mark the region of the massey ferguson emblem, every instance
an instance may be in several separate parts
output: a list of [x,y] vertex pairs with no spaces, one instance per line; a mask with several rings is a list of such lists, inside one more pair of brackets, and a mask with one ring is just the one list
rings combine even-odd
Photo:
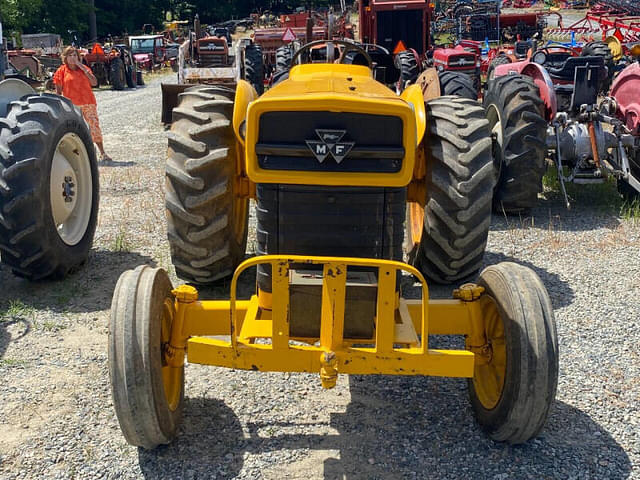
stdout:
[[347,132],[343,130],[337,130],[317,129],[315,131],[321,141],[313,140],[307,140],[306,143],[318,161],[321,163],[325,160],[328,155],[332,156],[339,165],[347,154],[351,151],[355,143],[353,142],[339,142]]

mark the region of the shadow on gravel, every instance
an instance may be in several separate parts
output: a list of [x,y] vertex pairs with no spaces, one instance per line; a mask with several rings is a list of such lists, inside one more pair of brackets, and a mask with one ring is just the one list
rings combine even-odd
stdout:
[[568,211],[560,199],[542,200],[530,213],[515,215],[505,215],[504,213],[494,212],[491,227],[491,231],[525,230],[531,228],[552,232],[560,232],[589,231],[603,228],[613,230],[620,225],[619,214],[621,203],[614,206],[584,199],[580,202],[573,203],[571,209]]
[[[139,464],[145,479],[189,479],[212,478],[223,479],[236,477],[241,470],[244,462],[243,447],[245,442],[242,427],[238,418],[232,410],[222,401],[209,398],[185,398],[183,424],[179,436],[172,444],[159,447],[152,451],[148,451],[141,448],[138,451]],[[216,439],[212,443],[206,439]]]
[[497,252],[487,251],[484,258],[484,265],[487,266],[503,262],[513,262],[527,267],[533,270],[540,278],[544,284],[550,296],[554,309],[565,307],[574,302],[575,294],[569,283],[561,279],[557,274],[548,272],[547,270],[529,262]]
[[[321,442],[323,449],[340,449],[340,459],[327,459],[324,466],[325,478],[413,478],[412,473],[421,478],[627,478],[631,471],[631,461],[619,444],[587,414],[563,402],[556,402],[545,428],[538,437],[524,445],[514,446],[493,442],[475,424],[469,404],[464,381],[428,378],[364,376],[352,376],[349,381],[352,399],[345,413],[332,415],[331,425],[340,432],[339,437]],[[429,470],[416,471],[416,463]]]
[[[14,318],[4,319],[0,318],[0,359],[2,359],[11,341],[15,341],[26,336],[31,330],[31,323],[27,319],[19,317],[12,317]],[[10,330],[17,332],[18,333],[11,333]]]
[[105,161],[100,161],[98,162],[98,166],[103,167],[130,167],[136,165],[137,163],[133,161],[123,161],[107,160],[103,160]]
[[16,302],[30,309],[47,309],[57,312],[92,312],[104,310],[110,307],[113,292],[117,281],[121,273],[128,269],[132,269],[142,264],[156,266],[151,258],[134,252],[119,252],[108,250],[92,250],[87,262],[76,272],[62,280],[50,280],[33,282],[16,277],[4,265],[0,271],[0,283],[4,292],[0,292],[0,311],[6,309],[11,302]]
[[304,428],[305,422],[293,420],[276,425],[266,424],[252,424],[248,426],[251,436],[246,450],[255,453],[284,449],[338,450],[338,458],[327,458],[324,462],[324,479],[483,478],[496,479],[529,478],[627,478],[631,472],[631,462],[622,447],[587,414],[563,402],[556,402],[545,428],[538,437],[524,445],[514,446],[492,441],[475,423],[468,400],[466,382],[461,380],[418,377],[350,376],[351,401],[344,413],[331,414],[330,425],[338,431],[337,435],[302,434],[280,435],[263,438],[251,433],[261,428]]
[[[482,268],[502,262],[513,262],[530,268],[536,272],[548,290],[554,309],[560,308],[570,305],[574,300],[575,294],[569,283],[561,279],[557,274],[548,272],[547,270],[529,262],[497,252],[486,251],[484,258],[484,263]],[[450,285],[441,285],[429,282],[428,283],[430,298],[434,299],[451,298],[453,289],[467,282],[477,282],[478,274],[468,278],[460,280]],[[401,285],[402,295],[406,298],[421,298],[421,291],[419,286],[410,275],[403,275]]]

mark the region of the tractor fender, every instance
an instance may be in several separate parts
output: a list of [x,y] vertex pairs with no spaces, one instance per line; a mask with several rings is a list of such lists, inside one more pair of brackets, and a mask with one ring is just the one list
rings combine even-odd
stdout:
[[250,83],[244,80],[239,80],[236,89],[234,101],[234,107],[232,124],[234,133],[238,142],[243,146],[245,145],[245,141],[244,134],[241,130],[241,126],[245,121],[249,104],[255,100],[258,96],[257,92]]
[[26,82],[16,78],[7,78],[7,79],[0,81],[0,118],[5,117],[6,116],[8,107],[10,103],[19,99],[26,95],[36,94],[36,91]]
[[423,139],[426,129],[426,115],[425,102],[422,90],[420,86],[416,84],[413,84],[405,89],[400,96],[401,98],[411,106],[414,112],[416,120],[416,125],[417,133],[416,144],[420,145]]
[[550,76],[544,67],[530,61],[524,61],[501,65],[496,66],[494,73],[494,78],[505,75],[512,74],[519,74],[528,76],[532,78],[534,82],[539,88],[540,96],[545,105],[545,117],[547,121],[552,121],[557,112],[557,101],[554,86]]
[[618,105],[617,115],[635,135],[640,135],[640,97],[637,92],[640,87],[640,63],[633,63],[625,68],[616,78],[613,83],[610,94],[616,101]]

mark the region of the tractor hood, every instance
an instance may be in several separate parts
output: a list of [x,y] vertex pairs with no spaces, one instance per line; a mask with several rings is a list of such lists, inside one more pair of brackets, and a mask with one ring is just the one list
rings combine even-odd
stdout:
[[366,66],[337,64],[306,64],[293,67],[287,80],[278,84],[265,93],[261,99],[279,98],[293,95],[314,94],[324,94],[345,95],[350,98],[371,97],[379,99],[388,99],[395,102],[401,100],[394,92],[382,84],[373,79],[371,71]]
[[327,185],[378,186],[400,187],[409,184],[414,166],[418,131],[416,124],[417,108],[382,84],[374,80],[369,69],[362,66],[335,64],[305,64],[292,68],[289,77],[268,91],[250,104],[247,112],[245,145],[247,172],[252,181],[258,183],[281,183]]

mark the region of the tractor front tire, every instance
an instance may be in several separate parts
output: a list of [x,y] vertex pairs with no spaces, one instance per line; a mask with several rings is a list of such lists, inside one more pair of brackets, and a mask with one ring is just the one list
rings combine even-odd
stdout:
[[171,283],[165,270],[142,265],[134,270],[125,271],[119,278],[113,296],[109,329],[108,360],[113,403],[121,429],[128,443],[150,450],[161,444],[170,443],[175,437],[182,418],[184,391],[184,367],[172,367],[163,363],[164,348],[168,345],[173,321],[175,317],[175,306]]
[[29,96],[11,103],[6,118],[0,119],[0,260],[18,275],[33,280],[62,277],[76,269],[86,261],[93,241],[97,221],[99,198],[99,181],[95,150],[88,127],[79,109],[66,98],[51,94]]
[[259,95],[264,94],[264,68],[261,48],[255,44],[249,44],[245,50],[244,66],[245,74],[245,80],[251,84]]
[[168,159],[166,165],[165,199],[166,203],[169,241],[172,259],[178,277],[200,284],[208,284],[230,276],[244,258],[247,238],[248,220],[248,198],[236,198],[235,189],[236,167],[236,141],[232,126],[234,90],[223,87],[198,86],[190,88],[180,95],[179,106],[173,110],[173,121],[169,135]]
[[478,90],[475,88],[473,80],[469,75],[463,73],[450,71],[445,71],[441,72],[438,72],[441,96],[447,96],[451,95],[472,100],[477,100],[478,96]]
[[424,275],[437,283],[446,284],[468,277],[479,270],[482,265],[491,219],[491,201],[496,178],[491,153],[491,141],[487,122],[482,109],[477,101],[456,97],[440,97],[426,103],[427,116],[430,120],[424,143],[426,162],[426,198],[422,234],[413,262]]
[[119,91],[125,89],[126,77],[125,67],[121,58],[115,58],[111,61],[110,68],[110,82],[113,89]]
[[483,102],[494,139],[494,160],[499,177],[494,197],[494,207],[498,212],[517,213],[530,209],[536,205],[538,193],[542,191],[542,179],[546,170],[545,156],[546,152],[546,131],[547,123],[544,118],[544,106],[537,86],[530,77],[522,75],[505,75],[489,81]]
[[510,262],[505,262],[487,267],[480,273],[478,284],[486,289],[484,295],[477,301],[482,302],[483,321],[486,338],[486,347],[490,352],[484,361],[475,361],[473,378],[468,380],[470,399],[477,421],[494,440],[517,444],[523,443],[538,435],[545,423],[556,394],[558,375],[558,343],[553,308],[547,291],[538,276],[529,268]]

